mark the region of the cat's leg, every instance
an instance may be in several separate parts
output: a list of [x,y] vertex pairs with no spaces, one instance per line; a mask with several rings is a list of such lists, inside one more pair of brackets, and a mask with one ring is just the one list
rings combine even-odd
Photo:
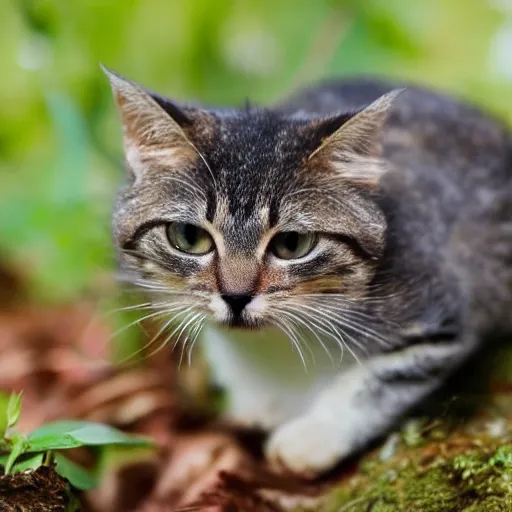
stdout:
[[353,454],[384,433],[410,408],[442,384],[448,374],[468,357],[470,343],[451,342],[424,343],[375,357],[335,378],[331,385],[321,393],[306,413],[280,426],[272,433],[266,448],[267,455],[274,467],[311,477],[326,471],[343,459]]
[[269,430],[297,415],[303,407],[304,398],[302,394],[286,389],[266,380],[249,365],[244,366],[241,361],[236,369],[240,374],[228,376],[233,378],[229,381],[225,379],[223,383],[226,395],[225,406],[223,413],[223,419],[240,427],[257,428]]

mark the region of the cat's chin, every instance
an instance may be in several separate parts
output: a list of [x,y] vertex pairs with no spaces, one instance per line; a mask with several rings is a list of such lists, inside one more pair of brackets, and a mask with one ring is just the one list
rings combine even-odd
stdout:
[[271,326],[270,324],[261,320],[253,320],[237,319],[236,321],[228,320],[216,323],[217,327],[222,330],[239,331],[252,331],[261,330]]

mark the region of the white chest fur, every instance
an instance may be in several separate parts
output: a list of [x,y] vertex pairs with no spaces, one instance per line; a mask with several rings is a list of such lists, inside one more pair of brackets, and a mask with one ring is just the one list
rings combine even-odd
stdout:
[[304,410],[324,387],[338,374],[355,362],[346,350],[340,362],[340,348],[330,340],[322,340],[325,349],[318,340],[313,338],[302,344],[304,363],[288,337],[282,331],[272,328],[253,331],[221,328],[212,324],[204,327],[201,343],[204,353],[210,365],[215,381],[227,391],[227,409],[225,413],[227,417],[240,424],[269,428],[274,427]]

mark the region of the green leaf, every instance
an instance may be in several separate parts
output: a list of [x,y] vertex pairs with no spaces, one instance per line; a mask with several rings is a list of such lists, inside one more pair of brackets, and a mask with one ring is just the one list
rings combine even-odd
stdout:
[[42,435],[55,434],[65,434],[78,429],[84,426],[94,424],[94,423],[84,421],[76,420],[61,420],[49,423],[43,425],[30,433],[28,437],[29,439],[38,437]]
[[43,426],[29,434],[27,451],[31,452],[64,449],[68,449],[83,446],[119,445],[132,446],[147,446],[151,445],[151,441],[147,439],[127,434],[108,426],[84,421],[57,421]]
[[35,470],[43,465],[44,455],[43,453],[37,453],[37,454],[22,458],[12,466],[11,473],[17,473],[31,470]]
[[4,437],[8,427],[8,416],[9,398],[7,394],[0,392],[0,437]]
[[76,488],[82,490],[87,490],[97,486],[100,480],[95,475],[58,453],[54,454],[55,466],[55,471],[61,476],[66,479]]
[[17,459],[20,455],[26,451],[26,439],[21,435],[16,435],[11,438],[11,450],[9,454],[5,463],[4,470],[6,474],[10,473]]
[[[12,466],[10,470],[11,473],[16,473],[30,470],[34,470],[38,468],[44,464],[44,460],[45,454],[41,453],[26,455],[22,454]],[[11,456],[10,454],[0,455],[0,466],[6,467]]]
[[20,416],[21,410],[21,406],[22,392],[18,393],[19,394],[13,393],[10,395],[7,410],[7,415],[8,427],[13,427],[18,421]]

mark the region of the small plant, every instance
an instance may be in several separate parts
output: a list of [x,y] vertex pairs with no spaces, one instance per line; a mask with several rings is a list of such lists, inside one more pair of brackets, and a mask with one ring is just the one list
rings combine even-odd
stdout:
[[0,467],[5,474],[35,470],[42,466],[50,466],[61,476],[66,479],[77,489],[86,490],[96,486],[98,482],[97,472],[91,472],[76,464],[63,455],[60,451],[80,447],[123,446],[128,447],[147,447],[152,444],[149,440],[124,433],[111,427],[86,421],[59,421],[47,424],[33,431],[27,435],[20,434],[14,430],[21,413],[21,393],[8,396],[0,392]]

